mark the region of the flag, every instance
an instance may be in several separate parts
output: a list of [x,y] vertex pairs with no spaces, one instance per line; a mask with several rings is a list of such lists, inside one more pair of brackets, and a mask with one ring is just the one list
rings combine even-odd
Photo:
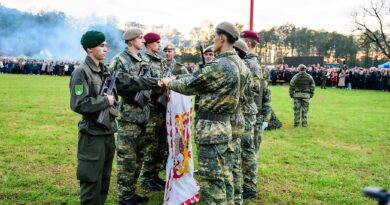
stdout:
[[167,135],[169,147],[169,154],[166,169],[166,183],[164,199],[164,205],[184,205],[194,203],[199,201],[199,187],[194,178],[194,167],[192,147],[192,142],[193,110],[193,104],[194,98],[190,96],[186,96],[172,91],[168,91],[169,93],[167,100],[167,111],[166,115],[167,131]]

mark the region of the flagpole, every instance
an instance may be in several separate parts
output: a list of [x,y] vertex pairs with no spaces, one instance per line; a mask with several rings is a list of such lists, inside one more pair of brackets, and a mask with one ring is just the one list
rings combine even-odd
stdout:
[[253,14],[254,4],[254,0],[250,0],[250,30],[253,31]]

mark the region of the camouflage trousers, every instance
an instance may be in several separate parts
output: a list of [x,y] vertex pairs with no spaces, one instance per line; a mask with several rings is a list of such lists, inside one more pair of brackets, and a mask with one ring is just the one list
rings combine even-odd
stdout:
[[135,193],[137,180],[139,177],[142,166],[143,159],[146,145],[151,141],[144,138],[144,129],[140,125],[128,122],[119,121],[118,124],[117,149],[117,180],[118,186],[119,200],[128,200],[132,198]]
[[233,161],[232,157],[234,148],[231,141],[226,143],[212,144],[197,144],[198,164],[198,173],[199,177],[198,181],[200,186],[200,204],[215,205],[234,205],[234,191],[233,178],[232,171]]
[[309,103],[310,99],[308,98],[294,98],[294,125],[297,126],[300,124],[300,117],[302,121],[302,125],[307,125],[307,114],[309,110]]
[[241,158],[241,138],[244,133],[245,127],[245,120],[243,115],[241,114],[235,114],[235,116],[232,116],[231,120],[232,128],[232,136],[233,154],[232,158],[233,162],[232,172],[233,176],[234,190],[234,204],[237,205],[241,205],[243,202],[242,196],[243,188],[242,190],[243,182],[243,177],[241,163],[242,163]]
[[163,164],[166,159],[168,152],[168,147],[166,131],[166,127],[165,114],[159,113],[151,113],[150,119],[146,126],[146,130],[145,134],[147,138],[152,140],[147,146],[145,155],[144,160],[144,166],[143,179],[150,180],[158,177],[159,172],[163,169]]
[[[254,133],[254,126],[256,119],[256,115],[247,115],[245,123],[245,130],[243,135],[241,139],[242,157],[242,164],[243,186],[243,190],[248,191],[252,191],[257,192],[257,183],[258,161],[258,154],[257,156],[259,144],[262,140],[257,140]],[[256,134],[260,134],[257,138],[261,139],[261,132],[257,131]],[[258,123],[257,127],[262,128]],[[247,120],[248,118],[253,120]]]

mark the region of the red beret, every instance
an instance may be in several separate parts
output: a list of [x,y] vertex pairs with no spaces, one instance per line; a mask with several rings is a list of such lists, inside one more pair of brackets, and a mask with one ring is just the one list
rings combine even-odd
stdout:
[[152,43],[157,41],[160,40],[160,36],[158,34],[151,32],[149,33],[148,33],[145,35],[144,36],[145,43]]
[[248,30],[244,30],[246,31],[241,32],[240,37],[243,38],[247,38],[252,39],[258,41],[259,41],[260,38],[258,34],[255,32]]

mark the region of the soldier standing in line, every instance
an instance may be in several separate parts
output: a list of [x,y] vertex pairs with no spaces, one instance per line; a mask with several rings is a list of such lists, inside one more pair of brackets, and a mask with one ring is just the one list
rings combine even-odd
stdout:
[[249,49],[247,54],[244,59],[253,76],[254,90],[254,95],[253,99],[256,107],[253,106],[246,108],[245,113],[246,113],[245,117],[247,121],[245,134],[242,140],[242,170],[244,178],[243,187],[243,199],[255,198],[257,193],[257,178],[259,154],[259,149],[263,132],[268,125],[271,114],[271,94],[266,81],[262,76],[262,73],[260,69],[259,60],[254,50],[259,40],[258,34],[252,31],[246,30],[240,35],[246,43]]
[[[141,171],[144,155],[145,147],[153,141],[145,139],[145,128],[149,117],[150,109],[147,104],[143,105],[135,100],[136,92],[129,92],[125,90],[118,90],[118,91],[122,98],[119,107],[117,147],[117,162],[118,166],[117,173],[117,178],[119,198],[119,204],[135,204],[148,201],[148,197],[136,194],[136,184]],[[144,63],[139,52],[144,46],[143,32],[137,28],[131,28],[125,32],[122,37],[127,46],[125,50],[115,56],[110,63],[110,69],[114,71],[118,70],[128,74],[131,76],[138,76],[142,70]]]
[[[104,205],[107,196],[109,188],[113,157],[115,152],[115,144],[114,133],[118,130],[115,119],[116,113],[112,107],[116,99],[111,95],[100,95],[100,91],[105,78],[111,75],[102,62],[107,51],[107,44],[104,33],[97,31],[88,31],[81,37],[81,43],[87,54],[85,60],[72,74],[70,81],[70,106],[72,110],[78,113],[82,116],[78,124],[78,149],[77,156],[78,160],[77,171],[77,179],[80,180],[80,204],[97,205]],[[125,88],[128,92],[132,92],[142,89],[150,89],[157,86],[158,82],[156,79],[146,79],[128,76],[127,74],[122,73],[117,76],[116,85],[119,90]],[[110,109],[110,124],[108,128],[96,122],[100,112],[106,109]]]
[[[165,164],[167,160],[168,154],[168,147],[166,125],[166,111],[167,101],[166,103],[167,95],[167,91],[162,89],[162,94],[158,96],[157,101],[157,105],[159,109],[162,109],[162,117],[160,122],[157,123],[161,126],[156,127],[156,134],[155,138],[157,141],[151,143],[158,146],[153,148],[158,150],[150,150],[152,154],[150,159],[150,163],[154,162],[158,164],[153,168],[151,180],[147,181],[146,186],[150,185],[152,180],[156,182],[163,190],[165,187],[165,182],[158,177],[158,172],[165,168]],[[179,75],[188,74],[187,70],[181,63],[177,62],[174,58],[176,54],[175,48],[173,44],[168,44],[163,48],[164,54],[164,58],[162,62],[163,70],[163,77],[169,77],[173,75]]]
[[234,204],[234,191],[232,174],[233,158],[232,132],[231,117],[235,112],[239,104],[240,90],[240,75],[239,70],[242,70],[245,65],[237,55],[233,48],[233,44],[239,37],[238,29],[231,23],[224,22],[217,25],[214,39],[213,51],[218,54],[213,61],[209,63],[205,67],[189,76],[172,81],[172,79],[164,79],[163,81],[167,88],[186,95],[199,95],[199,109],[197,113],[197,122],[195,126],[196,133],[195,140],[198,150],[198,170],[201,200],[202,204]]
[[175,46],[172,44],[170,43],[166,45],[163,50],[164,54],[163,66],[164,68],[164,77],[168,77],[172,75],[176,75],[187,74],[189,73],[182,63],[180,63],[175,60],[176,53]]
[[[234,197],[235,205],[239,205],[243,203],[242,192],[243,194],[243,183],[242,162],[241,158],[242,154],[242,138],[245,134],[246,122],[243,111],[247,112],[246,108],[256,106],[253,101],[253,92],[252,94],[253,83],[252,79],[253,79],[251,72],[247,66],[244,66],[240,72],[241,76],[240,87],[240,92],[241,92],[239,104],[235,112],[231,117],[232,131],[232,140],[234,147],[234,157],[233,155],[234,162],[232,171],[233,175],[234,185]],[[246,44],[243,40],[240,39],[235,42],[233,46],[236,51],[238,56],[243,60],[249,50]]]
[[315,84],[313,79],[306,71],[306,66],[302,64],[298,66],[299,73],[293,76],[292,80],[290,81],[289,94],[294,103],[294,125],[295,127],[299,126],[300,122],[300,118],[302,115],[302,126],[307,128],[307,114],[309,110],[309,105],[310,99],[314,96]]
[[[162,135],[160,134],[165,126],[165,112],[164,106],[157,101],[163,93],[161,89],[157,88],[152,90],[150,108],[150,119],[146,127],[146,138],[152,139],[152,142],[147,146],[144,158],[143,178],[142,186],[146,189],[156,191],[162,191],[165,187],[165,181],[158,176],[159,172],[162,170],[164,161],[164,155],[161,155],[161,151],[166,154],[167,150],[165,150],[167,142],[166,134]],[[160,36],[155,33],[152,32],[145,34],[144,39],[145,39],[146,51],[143,57],[150,68],[150,77],[161,78],[164,76],[163,59],[159,54],[161,46],[160,43]]]

